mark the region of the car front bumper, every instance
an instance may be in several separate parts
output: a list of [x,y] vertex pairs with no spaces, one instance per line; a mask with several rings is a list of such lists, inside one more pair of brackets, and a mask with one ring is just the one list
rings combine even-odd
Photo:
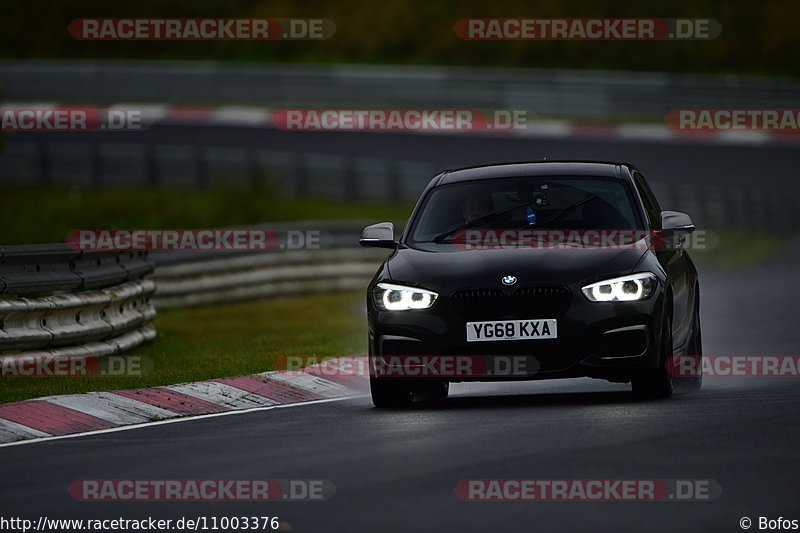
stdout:
[[[447,297],[441,298],[431,309],[390,312],[379,310],[368,297],[369,333],[369,349],[377,364],[386,367],[419,365],[419,356],[436,357],[448,356],[483,359],[482,371],[469,374],[449,375],[449,381],[478,381],[523,380],[575,377],[593,377],[625,382],[641,368],[658,366],[664,303],[663,290],[660,286],[648,300],[633,302],[590,302],[573,288],[569,308],[559,316],[497,316],[494,321],[556,318],[558,334],[556,339],[466,342],[467,319],[459,315]],[[509,368],[516,365],[511,372],[496,372],[501,368]]]

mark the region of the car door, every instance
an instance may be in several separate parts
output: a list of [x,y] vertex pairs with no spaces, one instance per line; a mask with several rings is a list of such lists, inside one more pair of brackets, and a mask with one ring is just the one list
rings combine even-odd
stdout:
[[[693,303],[690,287],[688,259],[683,244],[680,240],[675,240],[676,246],[663,246],[655,252],[659,261],[668,274],[668,279],[672,288],[673,300],[672,328],[673,332],[673,343],[676,348],[681,346],[687,341],[691,326],[691,307]],[[641,198],[652,229],[661,230],[661,209],[652,191],[641,173],[636,170],[633,175],[634,183]]]

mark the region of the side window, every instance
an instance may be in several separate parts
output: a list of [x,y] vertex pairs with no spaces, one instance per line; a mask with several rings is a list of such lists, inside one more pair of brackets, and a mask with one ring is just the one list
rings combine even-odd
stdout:
[[660,215],[661,209],[652,191],[642,175],[638,172],[634,172],[633,176],[635,185],[642,200],[644,207],[652,228],[660,228]]

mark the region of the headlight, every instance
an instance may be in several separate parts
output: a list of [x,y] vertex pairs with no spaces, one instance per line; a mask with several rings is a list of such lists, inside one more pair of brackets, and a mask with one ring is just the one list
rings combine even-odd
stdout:
[[648,272],[634,274],[607,280],[588,285],[581,289],[586,298],[593,302],[624,301],[630,301],[645,300],[651,296],[657,284],[657,277],[653,274]]
[[430,308],[434,303],[438,297],[437,293],[423,289],[385,283],[379,283],[373,293],[376,304],[380,309],[390,311],[395,311]]

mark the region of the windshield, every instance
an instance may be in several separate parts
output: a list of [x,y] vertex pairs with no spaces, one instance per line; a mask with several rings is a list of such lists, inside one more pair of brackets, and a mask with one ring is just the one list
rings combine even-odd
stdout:
[[617,179],[586,177],[559,177],[554,178],[542,177],[502,178],[457,183],[440,187],[429,193],[409,233],[408,243],[422,243],[447,242],[454,232],[464,228],[541,229],[577,229],[586,230],[607,229],[624,230],[643,229],[630,189],[625,183]]

